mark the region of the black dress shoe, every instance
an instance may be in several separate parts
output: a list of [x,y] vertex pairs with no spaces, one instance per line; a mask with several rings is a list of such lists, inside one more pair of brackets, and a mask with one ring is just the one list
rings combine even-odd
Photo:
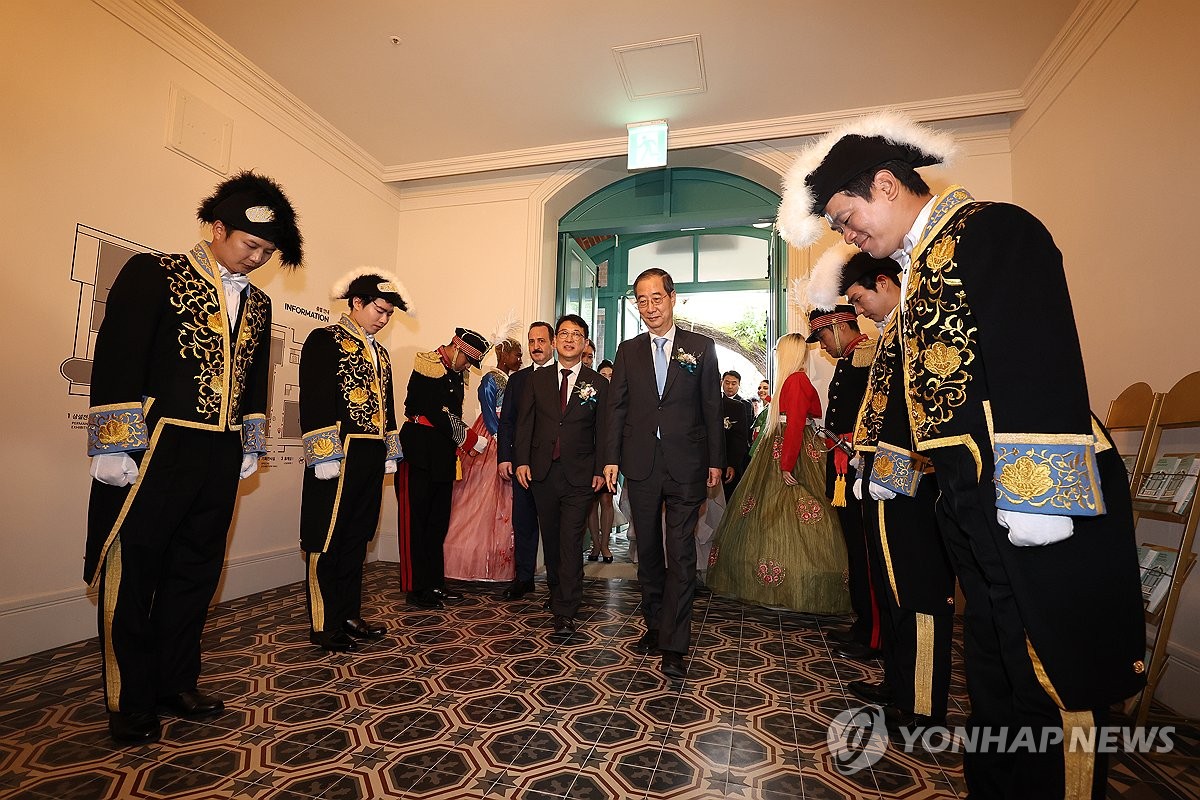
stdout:
[[424,609],[444,609],[445,605],[435,592],[431,590],[416,591],[407,593],[406,601],[408,605]]
[[310,631],[310,642],[328,652],[345,652],[357,649],[357,644],[346,633],[338,632]]
[[599,553],[595,552],[589,552],[586,557],[588,562],[596,562],[600,557]]
[[833,648],[833,652],[840,657],[855,660],[863,661],[867,660],[878,659],[882,657],[882,650],[868,647],[857,642],[849,642],[836,645]]
[[642,654],[651,654],[657,652],[659,648],[659,632],[656,630],[648,630],[637,640],[633,646],[633,650],[637,653]]
[[830,642],[840,644],[845,644],[853,642],[860,643],[853,636],[850,628],[831,628],[824,631],[826,639]]
[[562,636],[568,636],[576,631],[576,625],[574,620],[570,617],[559,615],[554,615],[553,622],[554,634]]
[[504,591],[502,597],[508,600],[518,600],[524,597],[524,595],[534,590],[534,580],[523,581],[515,578]]
[[114,740],[124,743],[149,743],[158,741],[161,735],[161,728],[159,720],[153,712],[109,712],[109,728],[110,734]]
[[893,700],[893,693],[890,687],[882,683],[873,683],[862,680],[856,680],[849,683],[846,687],[850,693],[867,702],[887,707]]
[[669,678],[682,681],[687,679],[687,671],[682,654],[666,651],[662,651],[660,671]]
[[465,596],[460,592],[442,587],[431,590],[440,600],[460,600]]
[[552,610],[552,596],[547,596],[544,600],[542,604],[542,608],[546,610]]
[[191,690],[164,697],[160,697],[157,702],[160,707],[166,709],[176,716],[194,719],[199,719],[218,715],[224,712],[224,704],[220,699],[204,694],[197,690]]
[[347,619],[343,624],[343,631],[353,638],[367,640],[379,639],[385,636],[387,631],[386,626],[381,624],[368,622],[361,618]]
[[602,559],[604,563],[609,564],[613,563],[614,558],[611,554],[607,556],[603,556]]

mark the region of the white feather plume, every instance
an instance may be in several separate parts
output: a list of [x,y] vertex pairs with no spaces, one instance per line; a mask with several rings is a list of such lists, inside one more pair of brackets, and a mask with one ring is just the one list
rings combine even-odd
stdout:
[[815,197],[804,179],[820,165],[836,143],[845,135],[879,136],[892,143],[912,146],[946,164],[951,162],[958,153],[958,146],[950,134],[933,130],[899,111],[885,110],[849,121],[816,140],[801,151],[783,179],[783,197],[777,219],[777,228],[784,239],[797,248],[809,247],[823,234],[821,210],[812,208]]
[[495,345],[507,340],[520,341],[517,337],[519,336],[521,328],[521,323],[514,309],[510,308],[502,318],[497,323],[491,336],[491,342]]
[[860,251],[856,248],[843,242],[838,242],[823,253],[818,259],[811,272],[808,287],[808,302],[814,309],[831,310],[838,304],[842,295],[840,288],[846,263]]
[[330,292],[333,299],[344,299],[352,283],[358,278],[370,275],[378,276],[382,281],[392,283],[396,288],[396,292],[404,302],[406,313],[411,316],[415,316],[415,307],[410,294],[406,288],[394,274],[380,268],[372,266],[363,266],[350,271],[342,276],[331,288]]

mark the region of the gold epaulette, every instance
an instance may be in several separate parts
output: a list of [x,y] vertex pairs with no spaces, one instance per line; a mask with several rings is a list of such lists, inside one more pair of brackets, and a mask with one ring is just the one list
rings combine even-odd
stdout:
[[415,357],[414,362],[414,370],[421,375],[435,379],[443,377],[447,371],[437,352],[418,352]]
[[855,367],[869,367],[874,360],[879,340],[876,338],[872,338],[857,346],[852,355],[852,365]]

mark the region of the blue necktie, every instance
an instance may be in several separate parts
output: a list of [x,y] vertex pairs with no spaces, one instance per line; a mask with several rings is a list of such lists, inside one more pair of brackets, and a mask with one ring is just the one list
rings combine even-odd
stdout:
[[656,381],[659,397],[662,397],[665,385],[667,369],[667,364],[665,351],[666,337],[656,337],[653,339],[655,346],[654,361]]

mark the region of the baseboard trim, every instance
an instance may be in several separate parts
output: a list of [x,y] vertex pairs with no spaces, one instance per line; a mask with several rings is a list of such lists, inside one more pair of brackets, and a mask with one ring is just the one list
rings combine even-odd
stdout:
[[[8,600],[0,602],[0,663],[96,636],[96,594],[81,583],[79,588]],[[304,576],[304,560],[298,549],[291,547],[238,557],[226,563],[214,602],[221,602],[301,580]]]

